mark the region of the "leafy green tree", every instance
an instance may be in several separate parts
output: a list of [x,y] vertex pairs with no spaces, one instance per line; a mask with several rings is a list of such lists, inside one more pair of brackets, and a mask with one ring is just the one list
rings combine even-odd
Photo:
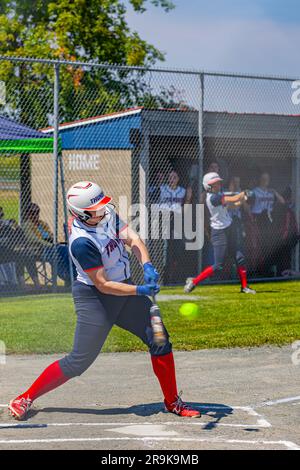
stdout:
[[[137,32],[131,30],[126,18],[126,2],[118,0],[0,0],[0,55],[76,61],[92,61],[96,63],[103,63],[136,66],[151,66],[157,61],[164,61],[164,56],[158,49],[141,38]],[[86,68],[74,65],[61,66],[61,93],[60,98],[61,120],[69,120],[117,110],[127,105],[140,104],[147,85],[141,72],[134,77],[132,72],[123,71],[117,72],[112,69]],[[7,61],[0,61],[0,79],[7,83],[8,103],[4,112],[35,128],[47,125],[52,113],[53,67],[45,64],[14,63]],[[128,0],[136,12],[145,13],[148,3],[160,8],[167,12],[175,6],[168,0]]]
[[[163,54],[157,49],[142,39],[137,33],[132,31],[126,20],[126,6],[124,1],[117,0],[0,0],[0,54],[48,58],[73,59],[131,65],[145,65],[158,60],[163,60]],[[146,11],[146,4],[151,3],[168,11],[175,6],[168,0],[128,0],[136,12],[142,13]]]

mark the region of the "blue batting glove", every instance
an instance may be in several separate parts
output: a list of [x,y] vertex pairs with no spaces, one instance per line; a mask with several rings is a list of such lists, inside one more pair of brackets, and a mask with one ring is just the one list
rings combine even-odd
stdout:
[[160,286],[157,284],[153,285],[145,284],[147,285],[137,286],[137,292],[136,290],[137,295],[149,296],[156,295],[160,290]]
[[143,265],[144,273],[144,280],[146,284],[155,284],[157,283],[159,278],[159,274],[152,264],[151,262],[148,262]]

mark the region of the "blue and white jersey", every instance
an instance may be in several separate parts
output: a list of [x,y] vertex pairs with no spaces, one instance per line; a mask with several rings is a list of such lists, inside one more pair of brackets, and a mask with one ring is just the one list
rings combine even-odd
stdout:
[[130,278],[130,269],[129,258],[123,240],[119,238],[119,233],[127,226],[115,215],[117,223],[113,224],[109,221],[94,227],[90,227],[78,220],[74,218],[69,239],[69,252],[77,271],[77,280],[88,285],[94,285],[88,275],[89,272],[103,267],[108,280],[120,282]]
[[206,200],[207,206],[211,215],[210,220],[210,224],[212,228],[218,230],[225,229],[231,225],[232,219],[229,213],[227,208],[224,203],[224,197],[225,197],[224,193],[207,193]]
[[186,189],[180,186],[174,189],[167,185],[162,185],[160,188],[160,197],[159,204],[160,208],[175,212],[182,212],[182,207],[184,203],[186,193]]
[[251,212],[254,214],[260,214],[264,211],[271,213],[273,210],[274,205],[275,201],[275,195],[273,190],[267,189],[265,190],[259,187],[257,187],[253,189],[253,190],[255,197],[254,203],[251,208]]

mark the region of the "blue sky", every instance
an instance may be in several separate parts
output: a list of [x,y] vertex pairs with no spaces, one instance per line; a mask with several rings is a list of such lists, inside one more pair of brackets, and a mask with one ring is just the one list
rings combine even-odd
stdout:
[[235,0],[174,0],[176,8],[167,14],[160,8],[149,6],[147,12],[143,14],[136,14],[129,6],[127,16],[131,28],[139,32],[142,38],[153,44],[167,54],[164,66],[221,71],[230,71],[251,73],[285,75],[300,77],[300,4],[299,0],[253,0],[249,1]]

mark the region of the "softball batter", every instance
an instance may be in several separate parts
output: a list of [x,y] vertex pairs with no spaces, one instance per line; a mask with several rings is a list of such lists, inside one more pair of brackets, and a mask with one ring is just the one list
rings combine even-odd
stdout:
[[[166,410],[184,417],[200,417],[200,412],[183,403],[177,391],[174,361],[171,344],[166,330],[167,343],[160,347],[154,343],[149,312],[152,304],[148,296],[159,291],[158,279],[159,275],[151,263],[147,249],[137,234],[122,223],[109,204],[112,199],[105,195],[97,184],[89,182],[79,182],[70,188],[67,195],[68,207],[74,218],[69,241],[69,250],[77,271],[77,278],[73,286],[73,295],[77,319],[73,350],[70,354],[48,366],[27,391],[10,402],[9,409],[13,417],[19,420],[24,419],[34,401],[44,394],[56,388],[72,378],[81,375],[96,359],[113,325],[117,325],[139,337],[149,348],[154,372],[161,386]],[[136,287],[130,280],[130,265],[125,245],[129,246],[143,267],[145,284]]]
[[212,276],[217,272],[223,269],[224,262],[227,252],[234,257],[241,284],[241,292],[247,294],[256,294],[256,291],[250,288],[247,284],[247,274],[245,264],[245,258],[243,252],[243,246],[241,234],[236,228],[228,209],[240,207],[243,202],[247,200],[247,196],[251,192],[247,191],[231,196],[225,195],[222,191],[222,180],[218,173],[210,172],[205,175],[203,179],[203,186],[207,193],[206,202],[210,213],[211,237],[214,253],[214,264],[205,268],[196,278],[187,278],[184,290],[187,293],[191,292],[199,283]]

